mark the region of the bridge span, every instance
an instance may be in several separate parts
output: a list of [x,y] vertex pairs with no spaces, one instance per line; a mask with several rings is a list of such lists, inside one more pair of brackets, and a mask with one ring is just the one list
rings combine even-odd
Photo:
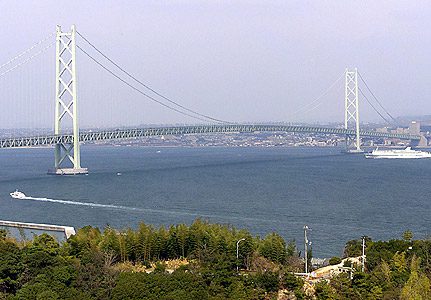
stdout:
[[[320,127],[310,126],[278,125],[262,125],[240,124],[231,124],[227,125],[205,125],[185,126],[163,127],[155,127],[98,131],[89,131],[79,133],[79,142],[89,142],[114,140],[156,136],[194,134],[227,133],[245,133],[268,132],[286,132],[309,133],[334,134],[344,136],[354,136],[357,132],[353,129]],[[24,137],[4,138],[0,140],[0,148],[10,148],[29,147],[64,144],[74,144],[74,138],[73,134],[61,134],[57,135],[51,135]],[[360,137],[379,138],[392,138],[418,141],[421,137],[417,135],[378,132],[374,131],[366,131],[360,130]]]
[[[421,136],[417,134],[399,133],[387,133],[361,129],[359,115],[359,92],[367,99],[358,86],[358,79],[362,80],[366,87],[389,117],[396,121],[386,110],[372,92],[356,69],[346,69],[343,75],[345,79],[344,98],[344,126],[340,128],[335,128],[312,126],[238,124],[209,116],[186,107],[172,100],[143,83],[120,66],[102,52],[92,43],[76,30],[76,26],[72,25],[70,31],[63,31],[59,25],[56,29],[55,50],[56,54],[54,128],[53,134],[29,136],[17,136],[0,138],[0,148],[12,148],[45,146],[54,145],[54,168],[49,171],[50,174],[86,174],[89,170],[81,167],[80,156],[80,144],[101,141],[129,139],[154,136],[221,133],[285,132],[312,133],[344,136],[346,140],[346,152],[362,153],[361,144],[361,138],[389,138],[410,140],[414,142],[421,141]],[[78,50],[98,66],[131,89],[150,100],[170,110],[201,122],[216,123],[216,125],[204,125],[161,127],[146,127],[131,129],[80,131],[78,119],[77,67],[76,54]],[[86,51],[84,47],[89,47],[103,57],[103,63]],[[370,103],[372,107],[390,126],[391,122]],[[19,57],[40,44],[42,40],[18,56]],[[301,108],[314,104],[320,97]],[[78,43],[85,42],[82,46],[76,44],[79,35]],[[31,60],[34,55],[27,58],[24,62]],[[42,53],[48,46],[36,53]],[[10,68],[6,73],[20,65]],[[106,60],[111,63],[106,67]],[[73,164],[71,168],[65,165]],[[114,73],[112,67],[116,68]]]

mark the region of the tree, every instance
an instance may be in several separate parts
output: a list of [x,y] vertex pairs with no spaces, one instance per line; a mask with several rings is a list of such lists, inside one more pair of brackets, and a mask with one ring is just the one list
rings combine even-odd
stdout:
[[283,287],[289,289],[287,290],[293,291],[299,288],[303,288],[302,287],[304,283],[302,279],[296,276],[292,273],[288,272],[283,275],[282,284]]
[[402,236],[403,240],[410,242],[412,241],[413,237],[414,236],[412,231],[411,230],[407,230],[403,232]]
[[289,257],[295,256],[295,257],[300,255],[298,255],[298,251],[297,249],[295,240],[290,240],[287,245],[286,250],[288,258]]
[[145,223],[140,223],[137,235],[137,259],[138,259],[143,262],[151,260],[151,256],[152,252],[151,252],[153,240],[154,240],[154,229],[152,226],[144,224]]
[[207,285],[198,276],[187,272],[177,271],[171,274],[161,273],[153,273],[149,274],[143,273],[121,273],[117,281],[117,284],[112,294],[112,300],[121,299],[137,300],[140,299],[176,299],[180,300],[197,299],[205,300],[209,298]]
[[260,246],[259,250],[260,254],[266,258],[268,258],[273,261],[281,264],[285,263],[287,256],[286,245],[284,239],[279,235],[275,233],[271,233],[265,237]]
[[407,250],[410,244],[409,242],[401,240],[391,240],[387,241],[379,241],[368,244],[367,251],[367,265],[368,269],[372,271],[382,260],[391,261],[393,257],[396,252],[403,252]]
[[187,242],[189,231],[188,227],[184,224],[179,224],[176,228],[176,233],[177,243],[179,247],[181,257],[185,258],[188,254]]
[[402,272],[406,271],[408,267],[407,268],[406,253],[404,252],[396,252],[393,257],[393,263],[395,267],[398,272]]
[[426,275],[421,272],[419,268],[420,266],[420,258],[413,256],[410,269],[411,269],[410,277],[405,285],[402,289],[400,299],[403,300],[421,300],[430,299],[431,297],[430,281]]
[[129,228],[126,231],[121,233],[123,238],[124,248],[124,252],[125,260],[135,262],[137,258],[136,247],[137,249],[137,241],[136,232]]
[[29,248],[30,251],[34,251],[41,250],[46,252],[51,255],[57,255],[59,251],[60,247],[59,243],[56,241],[54,237],[45,233],[38,236],[35,236],[31,245]]
[[355,299],[354,294],[355,294],[352,288],[349,274],[345,273],[342,273],[332,278],[329,284],[336,292],[339,297],[339,299]]
[[22,257],[22,251],[18,248],[17,244],[11,241],[4,240],[0,240],[0,292],[7,293],[15,293],[16,289],[17,289],[19,284],[18,280],[20,275],[23,270]]
[[279,274],[275,272],[271,272],[267,271],[268,272],[259,273],[255,275],[254,280],[257,286],[265,290],[270,292],[274,292],[278,290],[279,288]]
[[315,284],[315,295],[317,299],[318,300],[336,300],[340,299],[335,289],[329,285],[326,281],[320,281]]
[[336,257],[332,257],[331,259],[330,257],[329,264],[331,265],[335,265],[340,264],[342,260],[340,259],[342,258]]

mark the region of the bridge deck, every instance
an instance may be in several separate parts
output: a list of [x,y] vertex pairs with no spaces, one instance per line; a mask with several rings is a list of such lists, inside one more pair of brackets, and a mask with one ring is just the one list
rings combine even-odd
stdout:
[[[88,142],[108,140],[137,138],[141,137],[171,135],[218,133],[249,132],[285,132],[314,133],[344,135],[355,135],[355,131],[350,129],[336,128],[305,126],[275,125],[247,125],[234,124],[230,125],[211,125],[189,126],[165,127],[142,128],[100,131],[81,132],[78,139],[82,142]],[[61,135],[52,135],[25,137],[8,138],[0,139],[0,148],[13,148],[52,145],[62,143],[70,144],[74,142],[72,134],[63,134]],[[387,133],[372,131],[360,131],[361,137],[392,138],[415,140],[420,140],[420,136],[416,135],[404,134]]]

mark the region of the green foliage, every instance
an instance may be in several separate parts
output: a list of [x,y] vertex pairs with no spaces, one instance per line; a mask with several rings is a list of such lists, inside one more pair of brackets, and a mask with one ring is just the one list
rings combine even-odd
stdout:
[[43,251],[51,255],[55,255],[59,253],[60,247],[59,243],[56,241],[54,237],[45,233],[34,237],[32,245],[29,248],[30,251]]
[[162,273],[166,272],[166,268],[165,264],[158,262],[155,267],[154,270],[155,273]]
[[287,245],[286,249],[287,255],[288,257],[295,256],[299,256],[298,250],[297,249],[295,240],[290,240]]
[[264,290],[271,291],[269,292],[274,292],[278,290],[279,286],[279,274],[274,272],[268,272],[270,271],[267,272],[259,273],[254,276],[254,280],[257,286],[258,287]]
[[344,250],[344,257],[356,257],[361,255],[362,253],[362,241],[360,240],[351,240],[346,243]]
[[410,244],[409,242],[402,240],[390,240],[386,242],[380,241],[374,242],[369,245],[366,252],[367,258],[367,265],[370,270],[374,269],[377,265],[383,261],[391,261],[395,253],[407,251]]
[[316,294],[316,298],[319,300],[331,300],[340,299],[335,289],[329,285],[326,281],[321,281],[317,283],[316,282],[315,288]]
[[281,264],[285,263],[287,257],[286,244],[283,238],[279,235],[275,233],[271,233],[263,240],[260,246],[259,250],[262,256],[271,260],[277,262]]
[[[217,255],[221,253],[228,253],[235,256],[236,246],[236,241],[241,238],[246,238],[240,245],[239,249],[240,265],[244,267],[255,249],[255,244],[260,242],[258,239],[254,238],[246,231],[237,231],[229,226],[216,224],[210,224],[198,219],[189,227],[183,224],[175,226],[173,225],[168,228],[162,227],[157,229],[149,225],[141,223],[137,231],[130,229],[120,232],[109,227],[106,228],[103,233],[90,227],[86,227],[78,231],[77,235],[69,239],[65,248],[69,253],[81,258],[85,258],[86,252],[97,250],[110,255],[114,256],[114,262],[119,262],[130,261],[134,263],[140,262],[146,264],[152,261],[182,258],[195,258],[200,261],[205,260],[208,255]],[[86,238],[88,233],[92,234],[95,242]]]
[[356,299],[352,296],[355,294],[351,284],[351,281],[347,273],[342,273],[338,275],[331,279],[330,284],[331,288],[336,291],[336,293],[339,297],[339,299]]
[[421,265],[426,274],[430,274],[431,272],[431,240],[427,239],[425,240],[416,240],[412,242],[412,249],[407,251],[410,255],[414,254],[419,257],[421,258]]
[[19,285],[18,279],[23,269],[22,258],[22,252],[19,248],[17,244],[4,239],[0,241],[0,292],[5,293],[14,293]]
[[[84,227],[61,245],[52,236],[45,234],[34,236],[33,241],[19,243],[0,230],[0,300],[43,299],[80,299],[84,300],[133,299],[212,299],[276,299],[280,288],[287,289],[299,299],[431,299],[431,240],[413,240],[409,237],[402,240],[378,241],[374,242],[367,238],[367,264],[365,273],[356,271],[351,279],[349,274],[343,273],[326,281],[314,283],[314,295],[309,294],[311,289],[304,288],[304,280],[293,275],[292,270],[302,270],[303,262],[299,257],[294,241],[287,244],[279,234],[272,233],[262,239],[252,236],[247,230],[238,230],[228,225],[212,224],[199,219],[189,226],[183,224],[157,228],[141,223],[138,229],[115,230],[107,226],[103,232],[96,228]],[[347,242],[345,253],[357,257],[362,248],[360,240]],[[168,259],[186,258],[189,263],[172,271],[167,269]],[[142,265],[155,265],[155,269],[149,274],[142,272]],[[239,243],[239,260],[236,259],[236,246],[239,239],[245,239]],[[338,264],[342,259],[333,256],[330,264]],[[122,271],[124,266],[129,266],[135,271]],[[236,269],[238,265],[241,269],[238,275]]]
[[353,267],[352,263],[350,259],[346,259],[343,263],[343,267],[351,267],[349,268]]
[[[282,282],[278,273],[266,272],[258,268],[258,275],[238,276],[236,269],[238,265],[244,273],[254,258],[260,258],[272,267],[286,262],[287,251],[285,242],[282,237],[273,233],[262,239],[252,236],[247,230],[238,230],[228,225],[212,224],[198,219],[189,226],[183,224],[157,228],[142,223],[137,230],[127,229],[120,231],[107,227],[103,232],[90,226],[79,229],[76,234],[60,245],[52,236],[45,234],[33,237],[33,241],[19,243],[7,237],[6,233],[2,231],[0,237],[0,298],[15,299],[111,299],[121,298],[142,299],[146,294],[148,299],[261,299],[265,293],[269,295],[275,294]],[[131,265],[136,264],[150,265],[156,263],[156,267],[151,274],[119,272],[114,265],[121,262],[126,262]],[[181,267],[171,275],[167,272],[164,260],[184,258],[194,262],[187,266]],[[289,255],[295,255],[296,247],[292,241],[289,245]],[[239,259],[236,261],[236,244],[239,239],[243,239],[239,245]],[[302,283],[291,277],[290,285],[297,287]],[[263,253],[270,261],[263,258]]]
[[112,298],[113,300],[120,299],[155,299],[176,299],[180,300],[197,299],[209,299],[209,295],[208,288],[199,276],[187,272],[179,271],[171,274],[159,273],[145,274],[147,273],[124,273],[120,274],[116,286],[113,291]]
[[81,257],[86,255],[86,253],[94,251],[99,249],[99,245],[101,240],[101,233],[99,229],[90,226],[86,226],[78,230],[76,234],[70,237],[64,245],[62,245],[62,249],[71,255],[81,258]]
[[302,287],[304,283],[302,279],[296,276],[292,273],[285,273],[283,277],[282,284],[283,287],[291,291],[293,291],[302,288]]
[[342,260],[340,259],[342,258],[336,257],[332,257],[331,259],[330,257],[329,264],[331,265],[335,265],[340,264]]
[[[344,249],[344,255],[343,253],[344,258],[349,257],[357,257],[362,255],[362,239],[357,239],[359,240],[352,240],[347,242]],[[371,246],[373,242],[371,238],[366,236],[365,235],[365,240],[366,248],[370,247]]]
[[403,240],[410,242],[413,240],[413,236],[414,236],[412,231],[411,230],[407,230],[403,232],[402,236]]
[[[353,279],[349,281],[347,275],[342,274],[332,279],[329,285],[332,290],[328,286],[322,285],[316,286],[316,295],[318,299],[426,299],[431,299],[430,282],[429,278],[430,272],[431,242],[427,240],[421,241],[412,241],[412,236],[406,235],[403,240],[376,241],[376,242],[368,241],[366,250],[367,260],[367,273],[358,272],[354,274]],[[358,254],[354,252],[359,249],[359,241],[351,241],[347,243],[346,252]],[[423,258],[427,262],[422,262]],[[338,298],[334,294],[340,297]]]
[[60,248],[59,243],[55,239],[55,238],[47,234],[43,234],[38,236],[35,236],[33,242],[25,246],[22,250],[22,255],[21,262],[24,269],[22,275],[20,279],[21,283],[26,283],[32,278],[40,274],[45,272],[50,269],[63,263],[61,257],[59,256]]
[[0,241],[4,241],[8,235],[8,231],[5,229],[0,229]]
[[404,252],[398,253],[400,252],[396,252],[393,257],[393,263],[396,270],[396,271],[401,272],[403,272],[407,270],[406,253]]
[[431,297],[430,281],[428,277],[420,271],[420,258],[413,256],[411,263],[411,272],[409,278],[407,282],[402,289],[400,299],[403,300],[415,300],[430,299]]

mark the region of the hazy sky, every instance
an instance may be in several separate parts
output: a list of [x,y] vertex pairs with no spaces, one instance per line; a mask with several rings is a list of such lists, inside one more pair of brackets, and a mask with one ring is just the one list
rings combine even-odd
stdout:
[[[292,116],[293,113],[322,94],[347,68],[357,67],[377,96],[393,115],[431,114],[431,42],[431,1],[145,1],[0,1],[0,17],[2,26],[0,30],[0,65],[55,30],[56,23],[67,29],[75,23],[79,31],[113,59],[150,86],[186,106],[217,118],[236,121],[343,121],[343,79],[322,100],[316,109]],[[108,124],[110,119],[117,123],[157,123],[194,122],[193,120],[162,108],[124,87],[81,55],[79,59],[80,114],[84,124]],[[54,62],[52,48],[44,61],[49,70],[43,72],[39,89],[45,89],[48,96],[53,95],[52,86]],[[377,116],[363,100],[361,105],[362,120],[378,120]],[[2,109],[12,108],[13,91],[6,95],[0,95]],[[52,117],[53,96],[40,114],[40,118]],[[10,86],[16,79],[0,79],[0,93],[4,84]],[[92,50],[80,41],[82,46]]]

